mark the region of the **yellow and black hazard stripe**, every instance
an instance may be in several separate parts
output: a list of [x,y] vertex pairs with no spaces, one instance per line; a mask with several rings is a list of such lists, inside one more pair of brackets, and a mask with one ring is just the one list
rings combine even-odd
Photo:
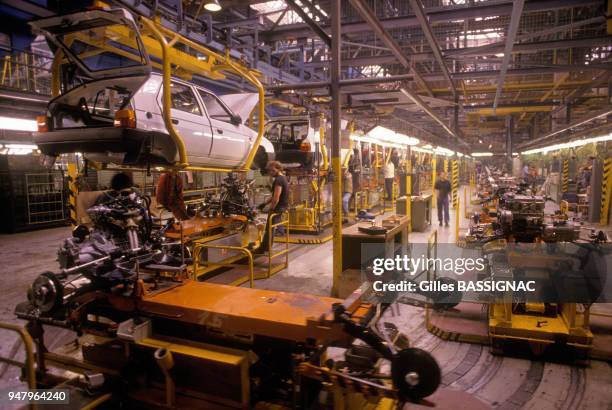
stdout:
[[458,195],[459,175],[459,167],[458,160],[452,160],[452,167],[451,180],[453,208],[457,208]]
[[76,226],[78,224],[77,215],[77,201],[78,191],[77,180],[78,174],[77,165],[72,163],[67,165],[67,169],[68,177],[67,175],[68,185],[68,202],[69,216],[68,220],[72,226]]
[[612,193],[612,158],[607,158],[604,162],[603,171],[601,201],[600,219],[600,223],[604,224],[608,224],[609,220],[608,216],[609,214],[611,197]]
[[562,192],[564,193],[568,192],[569,178],[569,161],[570,160],[566,159],[563,161],[562,180]]

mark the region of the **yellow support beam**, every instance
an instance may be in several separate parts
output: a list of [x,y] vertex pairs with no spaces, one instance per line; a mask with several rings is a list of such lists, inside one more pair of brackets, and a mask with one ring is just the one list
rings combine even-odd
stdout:
[[[545,82],[527,83],[521,82],[523,83],[514,83],[504,84],[503,91],[519,91],[542,90],[549,89],[555,87],[555,82]],[[490,86],[475,86],[465,87],[463,91],[466,94],[478,94],[492,92],[496,92],[496,85]],[[590,83],[590,81],[583,80],[585,81],[578,81],[566,82],[559,86],[559,89],[573,89]],[[447,93],[449,92],[448,88],[436,88],[431,90],[435,93]]]
[[552,111],[553,106],[518,106],[514,107],[498,107],[495,111],[491,108],[481,108],[474,111],[477,114],[483,116],[496,116],[513,114],[522,113],[547,112]]
[[459,175],[459,169],[458,160],[452,160],[451,163],[452,167],[451,174],[451,181],[453,208],[455,208],[457,212],[457,218],[458,216],[458,201],[459,201],[458,197]]
[[77,224],[78,226],[77,207],[78,187],[77,185],[78,171],[76,163],[70,163],[67,165],[69,200],[69,221],[74,228]]
[[612,199],[612,158],[606,158],[604,161],[603,171],[602,186],[602,195],[600,215],[600,223],[606,226],[609,222],[609,215],[610,203]]
[[564,193],[568,192],[569,180],[569,161],[570,160],[567,159],[563,160],[562,179],[562,192]]

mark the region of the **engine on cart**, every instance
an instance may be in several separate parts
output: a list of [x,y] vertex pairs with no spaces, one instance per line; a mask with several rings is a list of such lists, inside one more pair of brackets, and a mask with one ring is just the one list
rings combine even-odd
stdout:
[[98,290],[108,290],[120,288],[126,292],[139,277],[140,270],[152,266],[158,270],[165,268],[176,270],[180,265],[180,259],[172,255],[169,247],[164,246],[164,229],[172,224],[171,220],[165,228],[154,229],[149,207],[150,199],[134,190],[124,190],[115,194],[105,193],[87,211],[93,223],[92,228],[81,224],[73,230],[73,235],[65,240],[58,250],[59,272],[43,272],[33,283],[28,292],[28,302],[17,307],[17,315],[26,318],[45,318],[62,321],[67,319],[67,309],[80,295]]
[[220,215],[228,216],[233,215],[241,215],[245,217],[249,220],[255,219],[255,212],[251,203],[251,190],[254,180],[246,181],[242,181],[236,177],[234,173],[229,173],[222,182],[220,191],[217,193],[210,193],[207,197],[205,202],[199,211],[208,217]]

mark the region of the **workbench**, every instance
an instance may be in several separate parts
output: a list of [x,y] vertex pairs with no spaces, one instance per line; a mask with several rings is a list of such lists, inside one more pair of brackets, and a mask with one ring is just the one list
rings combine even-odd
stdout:
[[[375,256],[382,257],[392,257],[396,254],[407,254],[408,248],[408,239],[410,218],[407,216],[400,216],[399,221],[396,225],[390,228],[383,234],[370,235],[359,231],[359,226],[368,226],[372,224],[368,222],[355,224],[342,230],[342,270],[353,269],[361,269],[363,261]],[[367,259],[362,256],[362,245],[368,244],[368,252]],[[375,219],[378,226],[381,222],[383,217],[379,217]]]

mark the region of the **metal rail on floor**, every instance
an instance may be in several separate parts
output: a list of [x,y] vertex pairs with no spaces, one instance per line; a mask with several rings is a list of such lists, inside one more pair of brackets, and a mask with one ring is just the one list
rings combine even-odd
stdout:
[[[6,364],[24,369],[27,383],[29,389],[37,389],[35,366],[35,361],[33,344],[33,340],[29,333],[22,327],[18,325],[0,322],[0,329],[8,330],[17,333],[23,342],[25,349],[25,362],[19,362],[10,358],[0,357],[0,362],[6,363]],[[29,406],[30,409],[35,409],[38,407],[32,402]]]

